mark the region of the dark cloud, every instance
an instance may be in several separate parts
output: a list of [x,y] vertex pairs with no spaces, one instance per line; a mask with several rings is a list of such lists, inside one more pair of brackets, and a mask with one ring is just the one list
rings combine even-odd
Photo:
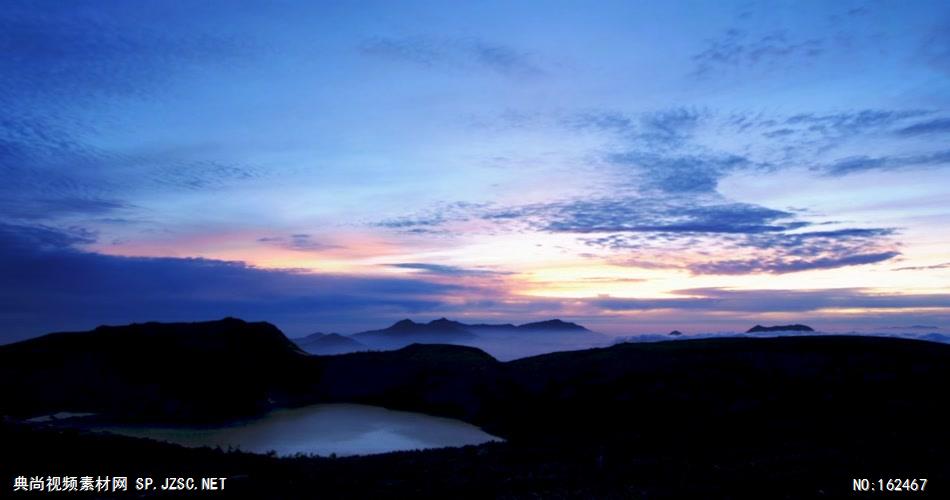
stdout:
[[939,133],[946,133],[950,132],[950,118],[941,118],[913,124],[903,128],[897,132],[901,135],[908,136]]
[[782,118],[760,119],[755,123],[763,132],[765,136],[774,139],[786,138],[790,140],[804,141],[821,139],[837,141],[871,132],[884,131],[913,119],[930,114],[928,110],[896,110],[864,109],[831,113],[800,113]]
[[[819,269],[828,269],[882,262],[899,256],[893,230],[880,228],[850,228],[830,231],[790,232],[785,230],[728,234],[706,234],[702,235],[664,234],[647,238],[640,235],[615,234],[587,240],[588,244],[620,251],[631,251],[636,253],[667,252],[668,267],[685,269],[694,274],[736,275],[760,273],[781,274]],[[615,264],[637,267],[650,260],[645,255],[616,259]],[[692,253],[690,258],[678,262],[674,257],[681,253]],[[717,258],[716,255],[737,255],[730,258]],[[706,248],[708,252],[694,252],[695,248]]]
[[[103,129],[115,125],[112,111],[126,99],[150,99],[172,87],[173,81],[194,71],[207,71],[237,64],[255,51],[246,39],[211,31],[177,28],[180,21],[167,19],[176,13],[150,5],[128,6],[117,3],[106,8],[81,2],[49,3],[40,8],[29,2],[7,2],[0,13],[0,178],[0,220],[49,221],[72,215],[99,216],[130,210],[134,205],[126,201],[137,188],[213,189],[231,181],[255,178],[257,173],[252,167],[163,152],[126,153],[102,148]],[[196,5],[189,11],[194,15],[203,15],[205,7]]]
[[0,117],[0,175],[4,179],[0,186],[0,220],[50,220],[71,215],[102,215],[132,211],[135,205],[122,199],[135,193],[137,189],[210,190],[219,189],[235,183],[261,179],[265,174],[263,170],[247,165],[191,158],[192,152],[172,151],[156,151],[131,154],[103,150],[86,143],[82,126],[66,121],[45,122],[33,116]]
[[716,191],[720,179],[737,169],[750,167],[752,163],[747,158],[735,155],[716,155],[710,154],[678,156],[635,153],[617,153],[608,156],[608,161],[615,164],[633,166],[642,170],[643,181],[640,185],[641,189],[657,189],[663,192],[684,194],[693,193],[712,193]]
[[674,147],[682,144],[689,138],[696,127],[705,116],[705,114],[692,109],[680,108],[673,108],[667,110],[645,114],[641,116],[637,138],[651,145],[663,147]]
[[359,49],[366,55],[415,64],[423,67],[453,70],[477,68],[487,69],[509,77],[533,77],[542,75],[544,72],[529,55],[504,45],[490,43],[474,38],[457,38],[453,39],[424,37],[396,38],[386,38],[380,37],[363,41]]
[[946,262],[940,264],[924,266],[911,266],[901,267],[893,269],[893,271],[908,271],[927,270],[931,270],[946,269],[950,268],[950,262]]
[[[189,68],[208,65],[219,65],[237,61],[239,53],[246,55],[249,48],[246,41],[208,33],[189,34],[156,28],[162,26],[163,16],[160,10],[145,6],[141,8],[111,8],[108,15],[101,15],[100,7],[50,3],[40,9],[30,3],[14,3],[5,4],[0,19],[0,87],[8,97],[16,95],[19,100],[38,96],[45,101],[68,99],[72,101],[119,95],[141,96],[161,88],[174,76]],[[10,106],[15,100],[0,99]]]
[[914,168],[944,166],[950,164],[950,150],[915,155],[874,157],[860,156],[845,158],[826,166],[820,168],[826,175],[839,176],[875,170],[897,170],[909,168]]
[[25,226],[0,223],[0,244],[7,253],[21,255],[25,253],[57,251],[74,251],[77,246],[94,243],[96,239],[96,234],[83,228],[58,228],[42,225],[33,225]]
[[[502,208],[473,206],[464,218],[477,218],[494,223],[504,229],[578,234],[587,245],[612,251],[614,264],[641,268],[644,262],[656,262],[659,255],[663,255],[664,267],[683,269],[695,274],[717,274],[728,275],[762,273],[780,274],[819,269],[828,269],[882,262],[900,256],[894,230],[887,228],[846,228],[822,231],[802,231],[813,226],[795,213],[749,204],[729,202],[717,196],[698,197],[643,196],[595,199],[533,204]],[[427,229],[430,222],[439,231],[446,218],[425,219],[413,218],[399,223],[399,229],[411,224],[414,229]],[[728,259],[715,258],[718,255],[731,255]],[[691,257],[678,260],[678,255]]]
[[762,273],[782,274],[796,272],[819,269],[829,269],[882,262],[897,257],[901,253],[894,251],[860,254],[842,254],[831,252],[826,256],[810,257],[806,258],[794,257],[784,254],[773,257],[758,257],[750,259],[722,260],[687,265],[687,269],[696,274],[736,275]]
[[714,233],[739,234],[781,231],[802,227],[805,223],[791,220],[795,214],[749,204],[721,202],[704,203],[693,200],[680,200],[665,198],[632,197],[628,198],[610,198],[530,205],[490,211],[485,214],[486,219],[499,221],[510,220],[524,221],[539,230],[554,232],[587,233]]
[[102,215],[125,209],[132,208],[129,204],[119,201],[94,198],[65,197],[61,198],[36,198],[32,196],[18,196],[0,199],[0,211],[5,219],[30,220],[43,220],[56,219],[62,216],[77,214],[87,216]]
[[680,107],[675,107],[658,111],[630,115],[617,111],[604,110],[576,113],[561,120],[567,127],[578,130],[593,130],[615,134],[626,140],[652,150],[667,150],[684,144],[690,139],[698,126],[711,116],[707,111]]
[[387,264],[388,267],[416,270],[435,275],[452,276],[488,276],[510,274],[504,272],[482,269],[465,268],[456,266],[445,265],[426,263],[405,263]]
[[4,284],[0,292],[0,343],[61,328],[91,327],[99,324],[154,320],[198,320],[232,315],[281,322],[309,322],[312,329],[321,319],[379,315],[404,315],[448,308],[445,297],[472,293],[467,288],[457,285],[416,279],[347,276],[330,274],[315,274],[292,270],[264,270],[243,263],[194,258],[162,258],[118,257],[80,251],[75,246],[94,242],[94,235],[79,229],[65,231],[50,227],[0,224],[0,271]]

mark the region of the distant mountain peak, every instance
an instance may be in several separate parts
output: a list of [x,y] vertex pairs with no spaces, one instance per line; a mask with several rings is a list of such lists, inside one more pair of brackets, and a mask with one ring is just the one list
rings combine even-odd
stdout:
[[462,327],[466,326],[461,323],[456,321],[450,320],[444,317],[432,321],[428,323],[428,325],[435,326],[451,326]]
[[377,346],[387,347],[402,346],[412,342],[433,343],[453,343],[472,339],[476,336],[468,331],[463,324],[449,320],[445,317],[426,323],[418,323],[408,319],[401,320],[386,329],[366,331],[354,334],[350,337]]
[[337,333],[320,333],[318,332],[299,339],[295,339],[296,344],[302,349],[308,353],[321,355],[334,354],[339,354],[363,350],[367,350],[366,346],[354,339]]
[[560,319],[553,319],[549,320],[524,324],[518,326],[519,329],[532,330],[572,331],[589,331],[588,329],[578,324],[571,322],[567,322]]
[[403,319],[398,321],[392,325],[389,329],[405,329],[415,327],[419,325],[410,319],[406,318],[408,319]]

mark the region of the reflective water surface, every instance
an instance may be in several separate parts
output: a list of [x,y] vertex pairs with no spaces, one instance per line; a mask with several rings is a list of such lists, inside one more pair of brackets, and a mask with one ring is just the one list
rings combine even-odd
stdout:
[[210,446],[224,449],[235,448],[250,452],[263,453],[274,451],[282,457],[299,453],[341,456],[478,444],[499,439],[470,424],[456,420],[371,406],[350,404],[320,404],[294,409],[278,410],[256,419],[219,427],[185,427],[97,426],[92,429],[135,437],[141,437],[170,442],[190,447]]

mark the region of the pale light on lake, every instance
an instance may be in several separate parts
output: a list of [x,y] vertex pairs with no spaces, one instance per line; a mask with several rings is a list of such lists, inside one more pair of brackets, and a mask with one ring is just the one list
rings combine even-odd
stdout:
[[471,445],[500,440],[475,426],[462,421],[371,406],[350,404],[322,404],[293,409],[277,410],[256,419],[219,427],[179,427],[111,426],[97,426],[92,429],[135,437],[147,438],[174,443],[189,447],[210,447],[233,448],[256,453],[274,451],[281,456],[289,456],[297,453],[340,456],[370,454],[407,450]]

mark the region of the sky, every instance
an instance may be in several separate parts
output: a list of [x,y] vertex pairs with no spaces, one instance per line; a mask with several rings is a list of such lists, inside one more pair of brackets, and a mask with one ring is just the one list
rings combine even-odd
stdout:
[[920,2],[606,2],[6,2],[0,21],[0,343],[56,331],[151,320],[192,321],[232,316],[271,322],[293,336],[319,331],[356,332],[403,319],[521,322],[558,317],[610,334],[743,330],[757,323],[803,322],[828,332],[950,326],[950,3]]

